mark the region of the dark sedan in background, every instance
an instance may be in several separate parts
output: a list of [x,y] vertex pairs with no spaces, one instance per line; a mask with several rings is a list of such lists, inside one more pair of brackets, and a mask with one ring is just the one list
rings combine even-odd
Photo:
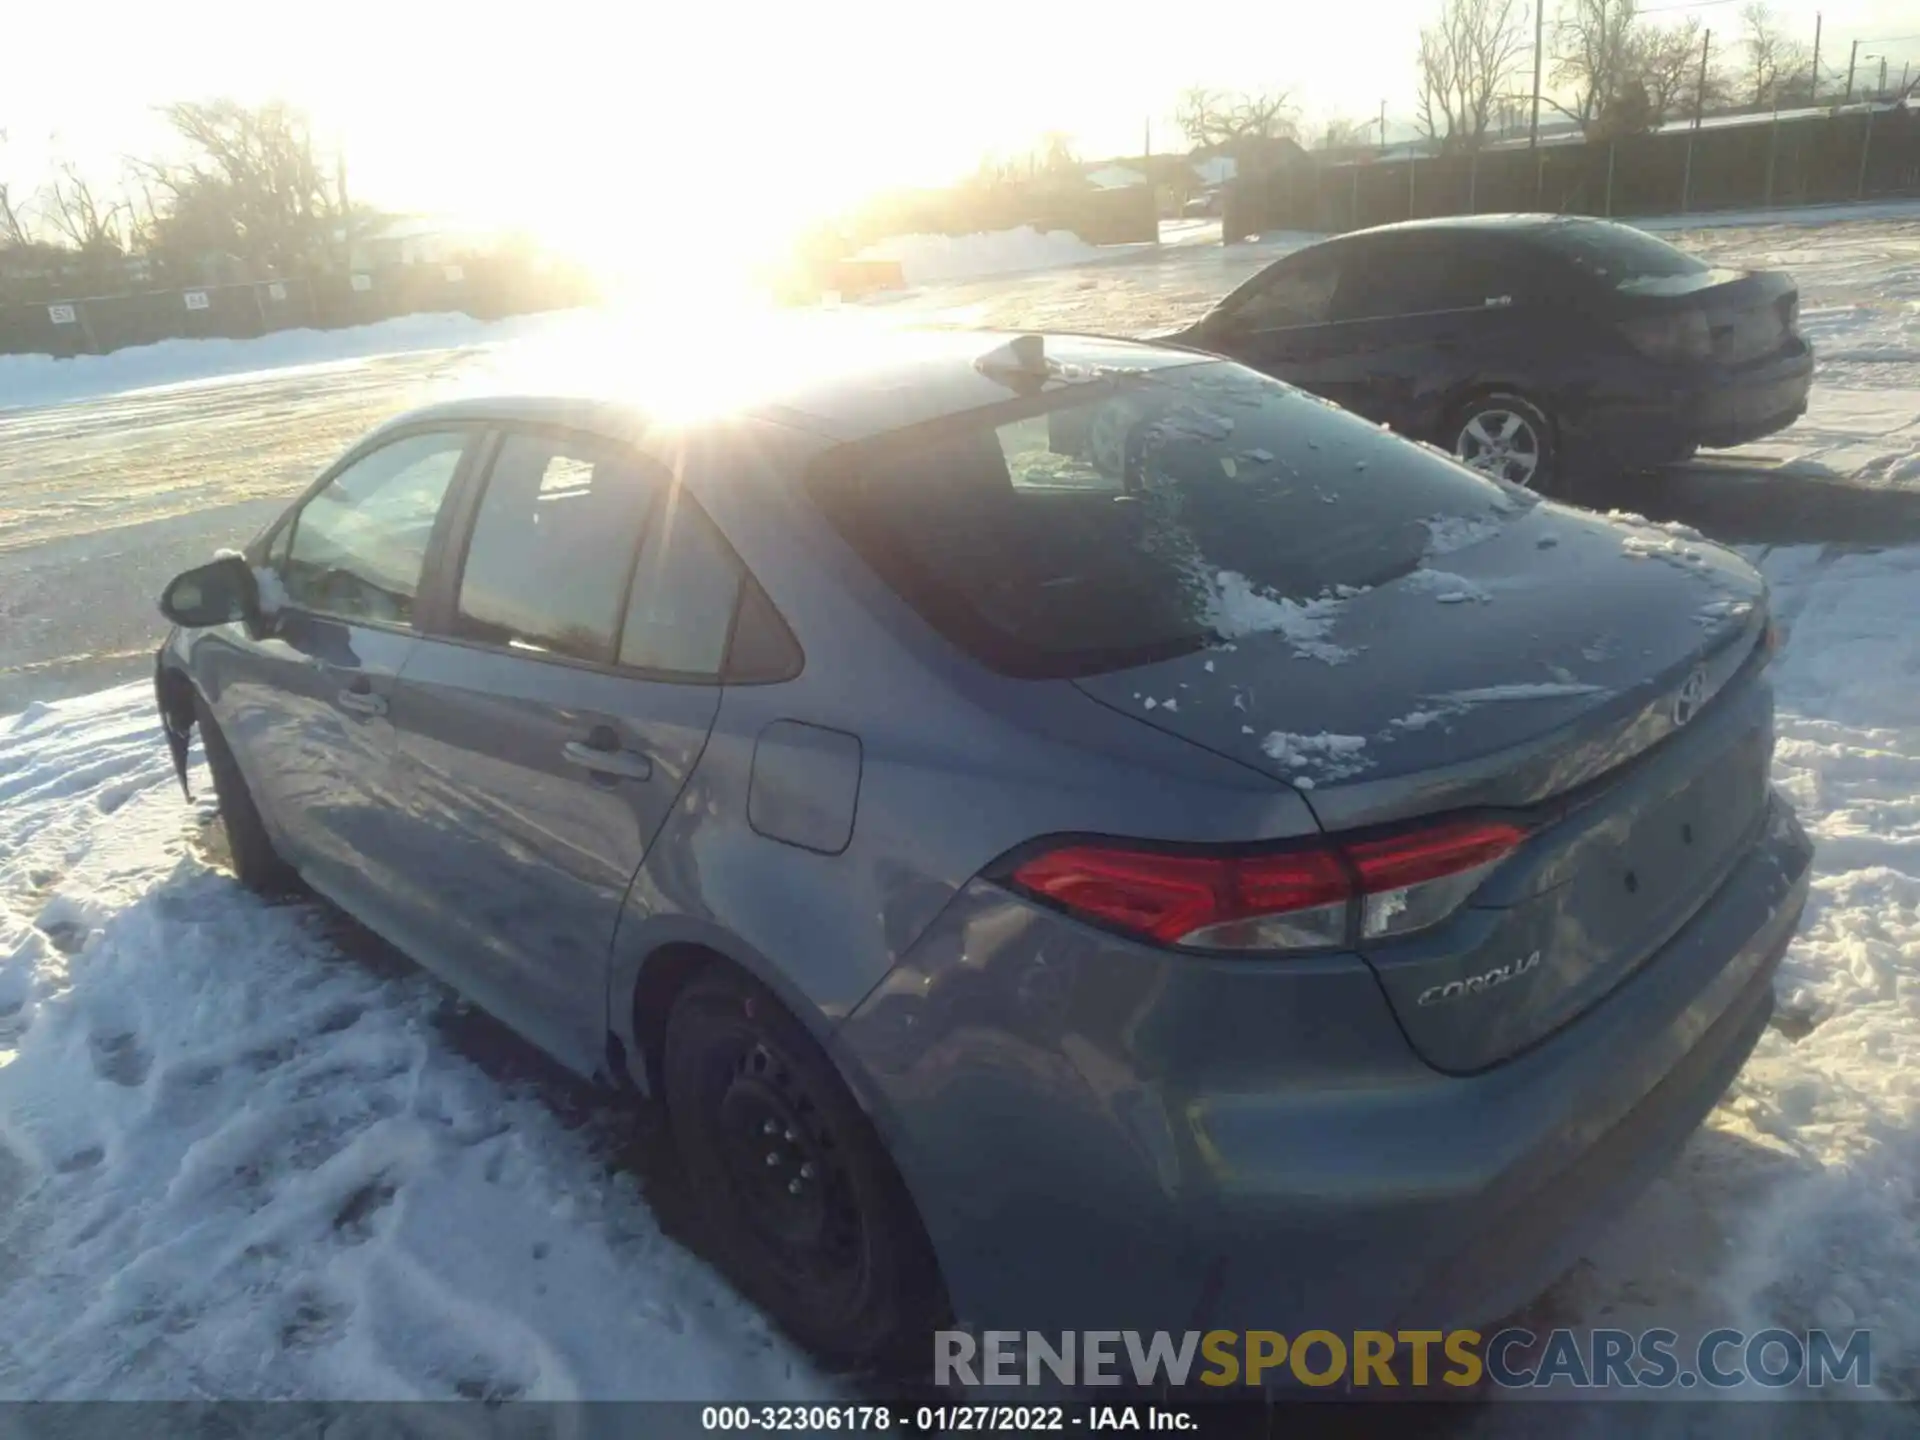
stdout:
[[1545,492],[1592,488],[1611,471],[1647,468],[1685,458],[1698,448],[1736,446],[1787,427],[1806,411],[1813,355],[1798,327],[1798,290],[1789,275],[1722,270],[1632,226],[1552,216],[1482,216],[1403,223],[1349,234],[1289,254],[1239,287],[1192,329],[1168,339],[1229,357],[1330,399],[1413,438],[1436,443],[1476,468]]
[[1810,844],[1770,784],[1772,631],[1763,579],[1730,552],[1552,504],[1230,362],[1142,344],[947,333],[882,337],[748,381],[753,354],[710,378],[740,391],[706,419],[658,420],[623,365],[598,367],[603,392],[477,398],[413,413],[361,442],[248,548],[171,584],[157,698],[182,776],[198,725],[241,879],[265,890],[303,879],[570,1066],[662,1095],[712,1255],[792,1333],[831,1361],[927,1360],[936,1319],[1014,1330],[1437,1327],[1499,1318],[1554,1279],[1711,1110],[1769,1019],[1771,978],[1807,895]]

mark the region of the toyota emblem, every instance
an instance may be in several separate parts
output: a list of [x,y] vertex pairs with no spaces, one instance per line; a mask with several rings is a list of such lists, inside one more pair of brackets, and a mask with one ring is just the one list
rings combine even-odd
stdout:
[[1698,715],[1707,698],[1707,676],[1704,668],[1696,667],[1681,685],[1673,701],[1672,712],[1673,723],[1677,727],[1686,725]]

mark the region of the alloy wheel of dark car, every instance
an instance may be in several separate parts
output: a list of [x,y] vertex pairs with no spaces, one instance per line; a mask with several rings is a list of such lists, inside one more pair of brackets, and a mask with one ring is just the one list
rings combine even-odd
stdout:
[[737,1285],[822,1360],[850,1367],[924,1365],[928,1333],[941,1309],[936,1266],[913,1205],[871,1126],[819,1048],[770,993],[741,975],[720,970],[695,980],[679,995],[668,1018],[662,1085],[674,1136],[699,1202],[710,1248]]
[[1508,393],[1496,393],[1476,398],[1458,412],[1449,428],[1449,449],[1469,467],[1526,488],[1550,492],[1556,480],[1552,425],[1540,409],[1519,395]]

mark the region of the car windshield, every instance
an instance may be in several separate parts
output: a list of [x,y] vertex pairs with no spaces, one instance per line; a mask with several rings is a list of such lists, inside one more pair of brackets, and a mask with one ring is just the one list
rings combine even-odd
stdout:
[[1660,283],[1708,275],[1710,267],[1699,259],[1650,234],[1628,226],[1603,222],[1568,221],[1542,227],[1538,233],[1540,242],[1589,277],[1619,291],[1658,288]]
[[1087,674],[1132,665],[1283,624],[1290,607],[1382,583],[1417,568],[1436,528],[1471,526],[1527,501],[1525,496],[1321,401],[1230,363],[1206,363],[1064,386],[1031,399],[836,451],[817,469],[810,487],[831,520],[877,572],[935,628],[995,669],[1026,676]]

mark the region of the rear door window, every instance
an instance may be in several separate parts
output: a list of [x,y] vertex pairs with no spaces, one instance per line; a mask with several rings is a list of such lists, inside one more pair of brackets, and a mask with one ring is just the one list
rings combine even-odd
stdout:
[[1088,675],[1198,648],[1244,628],[1250,609],[1279,618],[1284,606],[1385,582],[1419,566],[1434,522],[1492,518],[1526,499],[1357,418],[1233,364],[1206,363],[1083,385],[836,451],[817,467],[809,485],[826,514],[879,575],[934,628],[994,669],[1025,676]]
[[508,433],[493,463],[473,525],[460,583],[456,629],[460,637],[529,653],[611,665],[653,486],[636,459],[602,442],[529,433]]

